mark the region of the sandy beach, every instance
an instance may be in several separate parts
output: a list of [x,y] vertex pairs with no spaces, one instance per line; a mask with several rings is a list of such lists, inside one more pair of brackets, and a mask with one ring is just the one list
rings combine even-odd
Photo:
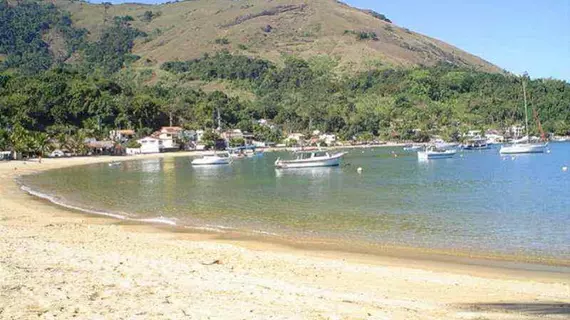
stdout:
[[331,251],[308,250],[271,243],[221,238],[214,234],[183,232],[169,227],[130,223],[109,218],[88,215],[62,208],[23,192],[14,180],[17,176],[76,165],[151,157],[188,156],[187,152],[124,158],[101,157],[54,159],[26,162],[0,162],[0,319],[343,319],[570,319],[570,273],[511,269],[497,264],[485,266],[467,263],[434,261],[422,258],[368,255]]

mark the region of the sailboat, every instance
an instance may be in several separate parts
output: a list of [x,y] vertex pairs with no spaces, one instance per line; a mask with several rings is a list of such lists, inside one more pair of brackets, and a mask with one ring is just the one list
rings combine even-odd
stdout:
[[[514,154],[537,153],[544,153],[546,149],[547,143],[532,143],[529,136],[528,131],[528,111],[526,93],[526,85],[523,79],[523,92],[525,111],[525,131],[526,135],[522,138],[509,145],[503,145],[500,149],[500,154]],[[538,117],[536,119],[538,122]]]

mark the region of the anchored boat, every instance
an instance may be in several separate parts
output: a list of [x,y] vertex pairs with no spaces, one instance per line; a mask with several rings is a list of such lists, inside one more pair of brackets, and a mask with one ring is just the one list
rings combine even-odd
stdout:
[[457,153],[455,149],[441,149],[434,146],[431,146],[426,148],[426,150],[420,151],[418,151],[418,159],[420,160],[437,159],[452,158]]
[[[526,94],[526,84],[524,78],[522,82],[525,113],[525,129],[526,135],[521,139],[517,141],[510,145],[503,145],[500,149],[500,154],[514,154],[537,153],[544,153],[547,147],[547,143],[532,143],[529,134],[528,129],[529,125],[528,116],[528,110]],[[546,140],[544,132],[541,125],[535,109],[534,110],[534,116],[541,134],[543,142]]]
[[231,160],[228,153],[223,153],[221,154],[205,155],[201,158],[194,159],[191,163],[193,165],[225,165],[230,164]]
[[481,150],[490,149],[490,147],[487,142],[487,140],[480,137],[475,137],[477,138],[473,138],[466,141],[463,147],[464,150]]
[[297,152],[297,158],[293,160],[281,160],[279,157],[275,162],[275,167],[280,169],[297,168],[320,167],[330,167],[339,165],[342,158],[346,153],[342,152],[333,154],[332,155],[327,152],[315,151],[310,151],[306,152]]

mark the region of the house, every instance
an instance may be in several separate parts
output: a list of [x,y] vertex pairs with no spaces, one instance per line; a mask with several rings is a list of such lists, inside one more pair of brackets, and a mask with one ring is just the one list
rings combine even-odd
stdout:
[[523,136],[525,132],[525,126],[512,125],[508,130],[513,137],[515,138],[519,138]]
[[201,142],[202,140],[202,138],[204,134],[204,130],[196,130],[195,135],[196,133],[195,138],[196,136],[196,142]]
[[10,151],[0,151],[0,160],[11,160],[12,156],[12,152]]
[[276,128],[274,127],[276,126],[269,121],[265,119],[260,119],[255,122],[260,126],[268,127],[268,128],[272,129]]
[[159,153],[161,148],[162,141],[160,139],[150,136],[143,138],[136,141],[141,145],[140,149],[140,153],[144,154],[151,153]]
[[232,129],[234,130],[229,130],[222,133],[221,136],[224,140],[228,141],[232,139],[244,139],[244,135],[240,129]]
[[110,140],[114,141],[125,142],[128,140],[132,139],[135,135],[135,131],[133,130],[128,129],[126,130],[111,130],[109,133]]
[[153,133],[152,137],[159,139],[161,141],[160,148],[164,150],[175,150],[180,148],[180,147],[177,141],[180,139],[183,132],[183,129],[180,127],[162,127],[159,131]]
[[490,143],[494,143],[495,144],[504,142],[504,136],[500,134],[501,133],[497,130],[487,130],[485,134],[485,138],[486,137],[488,142]]
[[488,143],[492,143],[496,144],[504,142],[504,138],[502,135],[494,134],[486,134],[487,141]]
[[335,134],[323,134],[319,136],[319,140],[324,141],[324,143],[328,145],[329,146],[335,145],[337,140],[337,138]]
[[245,144],[248,145],[252,145],[255,138],[255,135],[251,133],[245,132],[243,134],[243,139],[245,140]]
[[116,146],[116,142],[110,140],[102,141],[98,141],[94,139],[90,139],[86,142],[86,146],[89,150],[89,155],[113,155],[122,153],[120,145]]
[[292,133],[287,136],[287,140],[295,140],[299,142],[303,141],[304,137],[305,136],[301,133]]
[[466,135],[467,137],[472,138],[481,137],[481,130],[469,130]]

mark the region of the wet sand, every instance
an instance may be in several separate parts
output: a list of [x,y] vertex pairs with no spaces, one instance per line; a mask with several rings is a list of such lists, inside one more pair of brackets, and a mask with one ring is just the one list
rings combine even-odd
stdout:
[[0,162],[0,319],[100,318],[159,319],[480,319],[570,319],[570,277],[569,273],[537,268],[513,268],[505,263],[472,263],[468,260],[432,260],[429,255],[420,256],[410,252],[399,256],[396,251],[384,256],[308,249],[246,239],[203,233],[182,232],[173,228],[130,223],[74,212],[33,197],[22,191],[14,180],[18,175],[75,165],[121,160],[189,155],[179,153],[122,158],[103,157],[93,158],[45,159],[41,162]]

